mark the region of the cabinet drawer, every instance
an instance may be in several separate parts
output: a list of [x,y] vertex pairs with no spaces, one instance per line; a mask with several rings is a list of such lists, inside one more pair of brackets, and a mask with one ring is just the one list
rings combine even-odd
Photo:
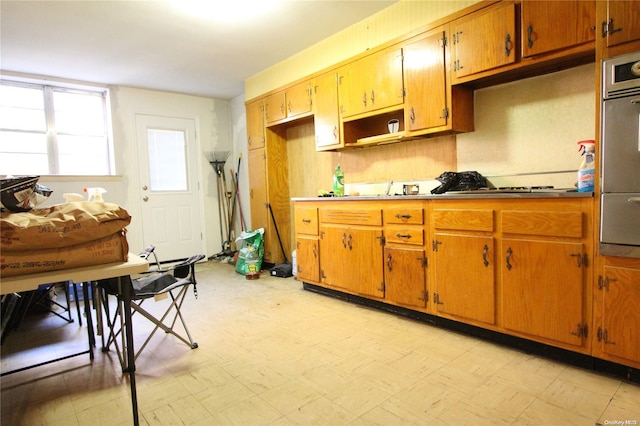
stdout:
[[395,243],[417,245],[423,246],[424,241],[424,229],[418,226],[412,227],[393,226],[385,227],[384,234],[386,243]]
[[318,235],[318,219],[317,208],[313,207],[300,207],[296,206],[295,211],[295,232],[301,234]]
[[384,224],[411,224],[420,225],[424,224],[424,214],[422,208],[405,208],[400,207],[396,208],[384,208]]
[[503,233],[525,234],[528,235],[549,236],[583,238],[583,213],[578,211],[570,212],[546,211],[512,211],[504,210],[501,215],[501,224]]
[[434,212],[433,222],[436,229],[464,230],[493,232],[494,228],[494,210],[466,209],[436,209]]
[[331,209],[320,209],[320,218],[322,223],[350,224],[353,225],[373,225],[382,226],[382,210],[377,208],[339,209],[329,208]]

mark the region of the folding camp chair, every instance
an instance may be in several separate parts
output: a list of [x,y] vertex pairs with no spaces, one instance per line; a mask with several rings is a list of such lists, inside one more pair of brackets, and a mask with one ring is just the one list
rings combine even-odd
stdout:
[[[197,285],[195,271],[195,263],[205,258],[205,255],[199,254],[164,270],[160,269],[160,263],[156,262],[159,270],[137,279],[131,280],[132,298],[131,303],[132,315],[138,313],[155,325],[153,329],[144,342],[135,353],[135,361],[147,345],[157,330],[161,329],[167,333],[171,334],[195,350],[199,345],[193,341],[181,311],[189,286],[193,285],[194,294],[197,299]],[[126,357],[126,342],[124,334],[124,320],[123,313],[124,305],[117,287],[118,283],[114,280],[102,280],[99,285],[103,290],[103,303],[108,329],[108,336],[105,343],[103,335],[103,351],[108,351],[112,343],[115,347],[124,372],[127,370]],[[146,309],[142,307],[144,300],[167,294],[172,300],[164,313],[161,317],[156,317]],[[109,295],[116,296],[117,304],[115,311],[111,314],[107,296]],[[148,258],[153,251],[153,245],[141,252],[141,257]],[[178,319],[179,319],[186,337],[178,333],[175,328]]]

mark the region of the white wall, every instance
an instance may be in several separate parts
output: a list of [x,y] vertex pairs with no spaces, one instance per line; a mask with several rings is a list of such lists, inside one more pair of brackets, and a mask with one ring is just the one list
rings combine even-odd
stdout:
[[[197,127],[197,142],[200,155],[197,171],[204,199],[204,230],[207,257],[219,253],[222,247],[220,236],[220,224],[218,211],[216,175],[203,152],[220,150],[235,152],[231,121],[231,110],[232,102],[228,101],[180,94],[121,87],[110,87],[111,98],[115,160],[117,177],[98,178],[54,177],[42,177],[40,182],[55,191],[46,205],[64,202],[62,194],[68,192],[82,193],[84,187],[104,187],[108,192],[104,195],[105,201],[116,203],[124,207],[132,217],[127,236],[131,252],[139,252],[143,247],[141,223],[136,219],[141,217],[140,183],[138,174],[136,140],[135,114],[142,114],[193,119]],[[237,167],[231,155],[226,164],[227,169]]]

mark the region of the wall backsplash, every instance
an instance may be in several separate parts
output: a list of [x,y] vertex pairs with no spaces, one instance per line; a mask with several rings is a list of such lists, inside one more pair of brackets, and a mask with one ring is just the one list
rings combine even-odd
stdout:
[[457,170],[476,170],[488,177],[495,186],[528,185],[551,185],[562,188],[574,187],[577,169],[581,160],[579,155],[577,141],[595,138],[595,107],[596,103],[595,64],[588,64],[567,70],[475,91],[475,132],[457,135]]

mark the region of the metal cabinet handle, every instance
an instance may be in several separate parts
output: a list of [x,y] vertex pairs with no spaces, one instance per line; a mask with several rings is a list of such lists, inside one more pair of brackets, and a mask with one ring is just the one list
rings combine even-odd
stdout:
[[364,106],[366,107],[367,103],[367,95],[365,91],[363,94],[362,101]]
[[415,112],[414,107],[411,107],[410,110],[410,115],[409,113],[411,124],[414,124],[415,122]]
[[375,104],[375,94],[373,88],[371,91],[371,101],[372,105]]
[[387,258],[387,263],[388,271],[392,271],[392,256],[390,253]]
[[352,250],[353,249],[353,245],[352,243],[353,239],[351,233],[348,238],[348,244],[349,250]]
[[403,234],[397,233],[396,236],[398,238],[406,239],[410,239],[412,236],[409,234]]
[[510,54],[513,48],[513,43],[512,43],[510,34],[507,34],[505,38],[505,52],[506,56],[510,56]]
[[396,217],[398,219],[410,219],[412,216],[408,214],[397,214]]
[[483,256],[483,263],[485,267],[488,267],[489,263],[488,259],[487,258],[488,248],[489,250],[488,245],[484,245],[483,249],[483,253],[482,258]]
[[531,48],[533,47],[535,39],[537,39],[537,35],[538,34],[534,33],[533,28],[530,24],[527,29],[527,33],[528,47]]
[[636,203],[640,202],[640,197],[630,197],[628,200],[628,202],[632,202]]
[[342,240],[343,247],[346,248],[346,233],[343,233]]
[[512,270],[512,266],[510,262],[511,257],[513,252],[511,248],[510,247],[507,249],[506,260],[506,266],[508,270]]
[[572,257],[576,257],[577,262],[577,266],[580,267],[582,266],[583,255],[580,253],[575,253],[570,255]]
[[317,258],[317,250],[316,245],[314,245],[312,251],[314,259],[315,258]]

